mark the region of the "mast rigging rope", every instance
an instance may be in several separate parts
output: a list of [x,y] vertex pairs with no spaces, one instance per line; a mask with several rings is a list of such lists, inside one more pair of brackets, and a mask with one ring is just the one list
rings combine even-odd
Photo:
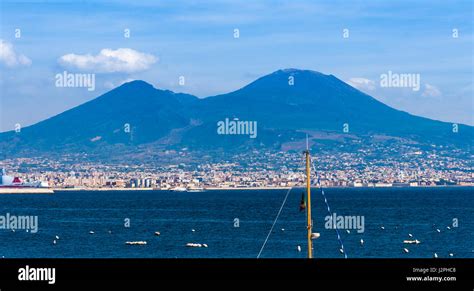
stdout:
[[275,219],[267,236],[257,256],[257,259],[259,259],[262,252],[270,236],[277,221],[279,217],[290,193],[292,189],[291,187],[287,192],[282,204]]
[[[313,169],[316,176],[317,185],[321,191],[321,193],[324,199],[325,205],[326,203],[327,210],[330,216],[332,217],[333,215],[323,189],[320,182],[320,179],[317,172],[312,158],[311,159],[311,164]],[[343,243],[339,232],[337,226],[335,229],[337,236],[339,242],[341,247],[341,251],[343,252],[344,256],[344,258],[348,258],[346,251],[345,251]]]

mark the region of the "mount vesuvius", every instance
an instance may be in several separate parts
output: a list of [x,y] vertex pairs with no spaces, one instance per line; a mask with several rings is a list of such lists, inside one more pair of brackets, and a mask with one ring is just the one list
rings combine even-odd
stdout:
[[[122,85],[90,101],[55,116],[23,129],[19,132],[11,131],[0,134],[2,156],[23,156],[34,153],[60,153],[96,151],[102,149],[126,148],[130,146],[148,146],[154,149],[161,148],[218,149],[230,149],[234,150],[256,148],[288,149],[302,141],[308,133],[313,143],[325,138],[345,142],[345,136],[353,138],[394,138],[409,143],[451,145],[462,148],[470,148],[474,134],[474,127],[460,124],[457,132],[453,132],[453,124],[412,115],[388,106],[343,82],[334,76],[308,70],[284,69],[262,77],[235,92],[200,99],[191,95],[157,89],[143,81],[133,81]],[[259,134],[253,139],[246,135],[218,135],[217,123],[225,119],[256,122]]]

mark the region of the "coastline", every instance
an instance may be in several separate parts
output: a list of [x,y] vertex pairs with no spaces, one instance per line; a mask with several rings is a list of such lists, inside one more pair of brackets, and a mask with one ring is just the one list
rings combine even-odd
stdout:
[[54,193],[54,189],[50,188],[0,188],[0,195],[5,194],[52,194]]
[[[374,187],[365,187],[343,186],[338,186],[324,187],[322,188],[329,189],[333,188],[338,189],[371,189],[375,188],[379,189],[408,188],[437,188],[474,187],[474,185],[437,185],[433,186],[392,186],[388,187],[384,186]],[[54,188],[54,191],[172,191],[171,189],[149,188],[107,188]],[[231,191],[240,190],[287,190],[291,188],[303,188],[306,186],[302,185],[301,186],[287,187],[289,186],[282,187],[284,186],[279,187],[275,186],[269,187],[205,187],[203,191],[218,191],[227,190]],[[192,191],[182,191],[185,192],[194,192]],[[312,188],[317,188],[316,186],[312,186]],[[181,191],[173,191],[178,193]],[[200,193],[198,191],[194,193]]]
[[[0,189],[0,195],[17,194],[53,194],[57,191],[64,192],[99,191],[173,191],[169,189],[151,188],[107,188],[102,188],[28,188],[20,189],[16,188]],[[224,187],[208,187],[201,191],[183,191],[181,192],[194,193],[198,193],[208,191],[220,191],[227,190],[231,191],[260,190],[287,190],[291,188],[304,188],[304,186],[297,186],[295,187]],[[370,189],[378,188],[376,189],[411,188],[439,188],[474,187],[474,185],[436,185],[434,186],[409,186],[371,187],[336,186],[330,187],[323,187],[327,190],[332,188],[337,189]],[[174,192],[180,193],[180,191],[176,191]],[[316,186],[311,188],[317,188]]]
[[[5,195],[10,194],[52,194],[56,191],[65,192],[71,192],[94,191],[106,192],[109,191],[163,191],[172,191],[169,189],[147,188],[56,188],[52,189],[39,189],[35,190],[31,189],[9,189],[8,191],[0,190],[0,195],[5,194]],[[198,193],[208,191],[231,190],[286,190],[292,187],[259,187],[237,188],[229,188],[209,187],[211,188],[206,188],[202,191],[183,191],[181,192],[194,193]],[[178,193],[182,191],[180,191],[173,191]]]

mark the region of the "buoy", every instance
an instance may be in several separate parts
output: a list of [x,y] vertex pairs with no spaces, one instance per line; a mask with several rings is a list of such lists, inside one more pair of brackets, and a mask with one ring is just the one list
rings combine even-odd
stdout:
[[187,242],[186,247],[195,247],[199,248],[203,247],[207,247],[207,245],[206,244],[194,243],[188,243]]
[[438,257],[437,253],[434,253],[433,257],[435,258],[439,258]]
[[297,251],[300,252],[301,252],[301,247],[299,244],[297,247]]
[[29,229],[26,229],[27,234],[29,231]]
[[129,245],[145,245],[148,243],[145,241],[128,241],[124,244]]
[[406,248],[405,248],[402,250],[406,253],[408,253],[410,251]]
[[420,241],[416,239],[414,240],[404,240],[403,243],[408,244],[420,244]]
[[160,236],[160,232],[158,231],[157,230],[154,234],[157,236]]
[[364,240],[362,238],[360,241],[361,246],[362,245],[364,244]]

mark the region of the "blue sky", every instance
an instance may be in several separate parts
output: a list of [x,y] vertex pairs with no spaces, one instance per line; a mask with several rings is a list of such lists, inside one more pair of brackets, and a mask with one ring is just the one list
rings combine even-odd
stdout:
[[[261,76],[283,68],[310,69],[333,75],[391,106],[418,115],[440,120],[474,125],[473,84],[473,1],[297,1],[18,1],[5,0],[0,3],[2,52],[0,56],[0,88],[1,92],[0,131],[11,130],[17,122],[24,127],[50,117],[94,98],[127,80],[142,79],[159,88],[194,94],[200,98],[236,90]],[[55,86],[55,75],[64,72],[96,73],[96,89],[91,92],[84,88],[59,88]],[[386,72],[420,74],[421,88],[416,92],[409,88],[380,88],[380,76]],[[343,38],[343,29],[349,29],[349,38]],[[180,75],[185,77],[185,85],[178,84]],[[124,31],[130,28],[130,38],[124,38]],[[21,38],[15,37],[15,29],[21,29]],[[234,39],[234,29],[239,29],[240,37]],[[453,29],[458,29],[458,38],[453,37]]]

